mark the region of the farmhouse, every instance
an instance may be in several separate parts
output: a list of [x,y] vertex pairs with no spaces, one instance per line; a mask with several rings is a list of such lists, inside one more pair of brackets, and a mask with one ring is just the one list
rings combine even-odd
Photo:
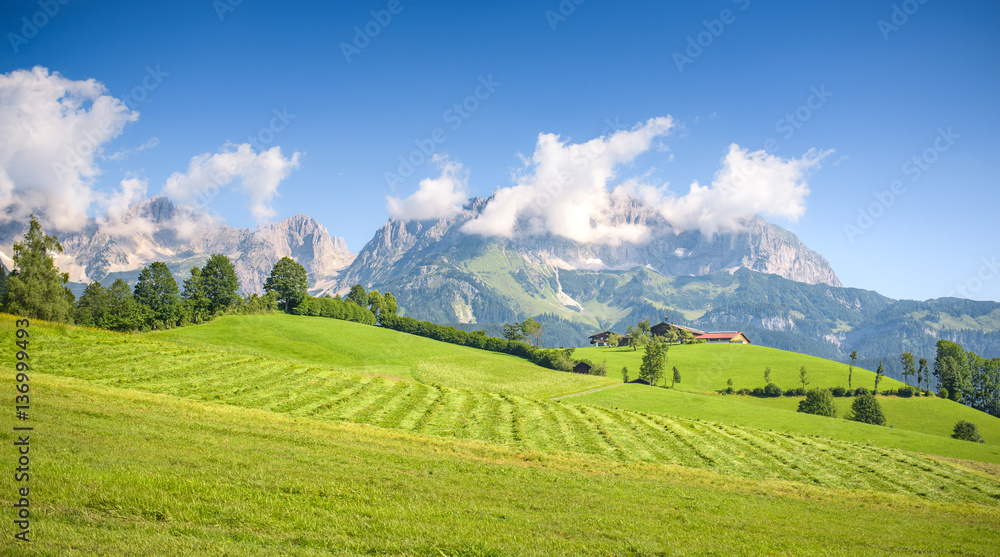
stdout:
[[747,344],[752,344],[748,338],[744,333],[736,331],[737,332],[709,332],[696,336],[696,338],[710,343],[717,342],[727,342]]
[[[746,344],[751,344],[749,338],[742,332],[738,331],[716,332],[708,332],[694,328],[668,322],[668,317],[664,317],[663,321],[650,327],[650,333],[655,337],[668,337],[671,332],[676,333],[672,336],[682,339],[688,335],[696,340],[701,340],[712,343],[727,342]],[[588,337],[590,344],[600,347],[609,345],[608,340],[611,331],[606,330],[595,334]],[[619,346],[628,344],[628,336],[619,335]]]
[[612,332],[607,330],[593,335],[589,337],[590,344],[595,345],[599,347],[603,346],[607,346],[608,342],[608,337]]

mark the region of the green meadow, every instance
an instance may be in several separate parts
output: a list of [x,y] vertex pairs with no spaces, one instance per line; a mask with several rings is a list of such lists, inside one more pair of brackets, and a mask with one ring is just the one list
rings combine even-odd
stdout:
[[[332,319],[266,315],[224,317],[207,324],[157,333],[134,335],[32,322],[32,408],[37,444],[32,446],[33,543],[8,549],[14,555],[169,554],[224,555],[269,554],[306,555],[492,555],[831,554],[994,553],[1000,538],[1000,468],[994,464],[995,436],[985,445],[964,444],[936,434],[807,416],[729,396],[643,386],[543,369],[522,360]],[[0,506],[12,509],[13,474],[2,474]],[[0,315],[0,342],[13,346],[13,317]],[[797,428],[754,424],[754,417],[777,415]],[[0,387],[13,393],[12,374],[4,374]],[[13,351],[4,352],[4,364],[13,369]],[[900,403],[930,403],[937,399],[900,399]],[[8,445],[13,437],[6,427],[0,440]]]

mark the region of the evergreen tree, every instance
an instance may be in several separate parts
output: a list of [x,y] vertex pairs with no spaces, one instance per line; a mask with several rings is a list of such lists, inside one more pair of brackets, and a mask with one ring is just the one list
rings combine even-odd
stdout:
[[623,380],[624,384],[629,382],[629,372],[627,366],[623,366],[622,370]]
[[852,350],[850,354],[851,361],[849,366],[848,389],[853,389],[852,384],[853,367],[856,361],[858,356],[856,351]]
[[673,374],[671,388],[674,388],[674,385],[681,382],[681,375],[678,368],[675,365],[672,369]]
[[240,286],[233,264],[226,255],[214,254],[200,271],[200,283],[202,292],[209,302],[209,311],[213,314],[226,310],[237,301],[237,292]]
[[880,359],[876,372],[875,382],[874,389],[874,394],[877,395],[878,393],[879,385],[884,375],[884,370],[883,363]]
[[10,313],[51,321],[67,322],[71,320],[72,307],[71,294],[65,286],[69,279],[68,273],[60,273],[54,262],[53,254],[62,253],[63,249],[57,238],[44,234],[36,218],[32,214],[28,231],[22,240],[13,245],[13,263],[14,269],[7,280],[7,292],[5,310]]
[[178,315],[179,291],[176,281],[166,264],[161,262],[154,262],[142,270],[134,290],[134,294],[136,301],[150,309],[150,324],[153,328],[166,327],[176,324]]
[[265,293],[275,293],[282,310],[289,312],[308,296],[308,283],[306,269],[292,258],[286,256],[281,258],[273,267],[270,275],[264,285]]
[[918,389],[921,388],[921,379],[926,383],[925,389],[929,391],[929,379],[930,381],[928,366],[928,360],[925,358],[919,358],[919,366],[917,370],[917,385]]
[[519,341],[523,340],[524,336],[520,323],[516,323],[512,324],[503,324],[503,337],[509,341]]
[[879,402],[877,398],[872,394],[867,392],[855,397],[852,404],[851,413],[848,418],[850,420],[876,425],[885,425],[886,421]]

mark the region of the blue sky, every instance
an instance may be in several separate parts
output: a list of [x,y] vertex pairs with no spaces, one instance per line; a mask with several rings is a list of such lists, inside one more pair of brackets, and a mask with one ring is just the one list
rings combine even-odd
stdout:
[[[1000,301],[997,157],[1000,85],[1000,5],[995,2],[892,1],[802,2],[733,1],[612,3],[597,0],[501,3],[390,1],[340,3],[219,1],[65,3],[42,17],[46,2],[5,2],[0,10],[0,73],[41,66],[70,80],[95,80],[140,114],[102,147],[121,156],[96,160],[91,188],[109,195],[128,177],[143,179],[149,195],[160,193],[173,173],[188,171],[191,158],[250,141],[257,151],[279,146],[286,161],[298,154],[269,204],[275,220],[303,212],[315,217],[357,252],[387,218],[386,197],[412,195],[421,180],[442,174],[435,164],[425,162],[392,188],[385,177],[422,143],[464,167],[469,195],[488,196],[495,188],[512,186],[512,172],[522,166],[518,153],[530,157],[542,132],[576,144],[665,115],[673,118],[673,132],[620,169],[619,179],[638,175],[681,196],[692,182],[710,183],[732,144],[788,159],[802,158],[810,149],[833,151],[809,171],[805,214],[796,220],[773,218],[829,260],[845,285],[871,289],[892,297],[923,299],[951,295]],[[255,215],[240,192],[226,189],[211,201],[211,209],[233,226],[255,226]],[[375,36],[355,39],[367,27]],[[456,112],[456,102],[475,108]]]

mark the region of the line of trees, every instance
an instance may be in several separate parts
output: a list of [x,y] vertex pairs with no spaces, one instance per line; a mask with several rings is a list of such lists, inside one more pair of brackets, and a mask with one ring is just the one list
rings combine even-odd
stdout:
[[109,288],[96,281],[88,284],[78,301],[67,287],[68,273],[60,273],[54,262],[54,256],[62,253],[63,249],[57,238],[44,233],[36,218],[31,216],[28,231],[22,240],[13,245],[13,270],[9,276],[0,267],[0,302],[4,311],[39,319],[121,331],[160,329],[202,322],[224,312],[250,313],[273,310],[277,303],[274,297],[253,295],[243,296],[238,295],[239,283],[233,264],[225,255],[213,254],[203,268],[193,267],[181,290],[165,262],[155,262],[142,269],[134,289],[121,279],[117,279]]

